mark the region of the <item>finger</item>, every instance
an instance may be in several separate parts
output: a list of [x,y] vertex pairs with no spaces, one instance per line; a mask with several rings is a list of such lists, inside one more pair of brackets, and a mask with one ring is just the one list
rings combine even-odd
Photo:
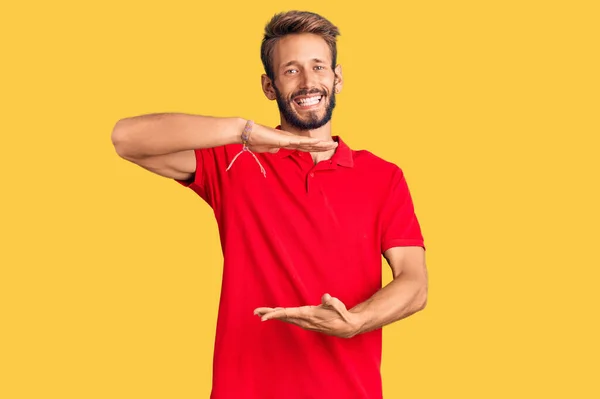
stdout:
[[322,142],[323,140],[319,138],[308,138],[295,136],[295,137],[280,141],[279,143],[279,147],[290,148],[295,148],[303,146],[315,145]]
[[299,308],[277,308],[271,312],[267,313],[261,317],[261,321],[265,321],[273,319],[278,319],[283,320],[295,318],[300,315]]
[[314,149],[323,148],[331,149],[338,147],[338,142],[331,140],[325,140],[318,138],[308,138],[296,137],[291,139],[286,143],[280,143],[280,146],[283,146],[284,148],[297,149],[304,148],[302,149],[316,148]]
[[335,142],[321,142],[321,143],[310,145],[301,145],[294,148],[300,151],[315,152],[328,151],[334,149],[338,147],[338,144]]
[[315,142],[301,142],[293,144],[298,147],[307,148],[333,148],[337,147],[338,143],[336,141],[330,140],[319,140]]
[[331,296],[331,295],[327,293],[322,296],[322,301],[323,305],[331,309],[333,309],[346,321],[348,321],[347,313],[348,313],[347,309],[344,303],[337,298]]
[[256,308],[254,311],[254,315],[262,316],[263,315],[267,313],[271,312],[275,310],[275,308],[265,307],[259,307],[261,308]]
[[328,303],[331,299],[332,298],[330,294],[326,293],[322,296],[322,304],[324,305],[328,305]]
[[265,321],[273,319],[282,319],[287,317],[287,313],[285,308],[279,308],[263,314],[261,317],[261,321]]

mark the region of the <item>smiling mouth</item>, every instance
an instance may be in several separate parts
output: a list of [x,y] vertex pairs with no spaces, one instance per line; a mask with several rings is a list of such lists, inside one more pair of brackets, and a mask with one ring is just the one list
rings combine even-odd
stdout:
[[302,108],[309,108],[315,106],[320,103],[323,97],[322,95],[314,95],[312,96],[308,96],[296,98],[295,97],[294,102]]

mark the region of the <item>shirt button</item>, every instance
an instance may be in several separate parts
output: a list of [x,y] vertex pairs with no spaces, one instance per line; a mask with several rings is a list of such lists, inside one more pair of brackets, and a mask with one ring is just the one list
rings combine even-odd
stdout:
[[314,177],[314,173],[312,172],[308,175],[312,178]]

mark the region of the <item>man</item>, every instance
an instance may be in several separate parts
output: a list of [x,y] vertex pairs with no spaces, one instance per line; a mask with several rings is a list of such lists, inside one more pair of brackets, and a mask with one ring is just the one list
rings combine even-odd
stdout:
[[[280,126],[269,128],[245,119],[182,114],[154,114],[121,119],[114,128],[112,139],[119,156],[192,189],[212,207],[219,227],[224,259],[224,270],[214,352],[212,399],[269,398],[381,398],[381,327],[420,311],[426,304],[427,284],[423,239],[402,169],[366,151],[352,151],[339,136],[332,136],[331,120],[336,94],[343,89],[342,68],[336,64],[338,28],[317,14],[296,11],[275,15],[267,25],[260,52],[265,69],[261,86],[268,100],[276,100],[280,113]],[[382,253],[393,270],[394,280],[381,289],[381,258]]]

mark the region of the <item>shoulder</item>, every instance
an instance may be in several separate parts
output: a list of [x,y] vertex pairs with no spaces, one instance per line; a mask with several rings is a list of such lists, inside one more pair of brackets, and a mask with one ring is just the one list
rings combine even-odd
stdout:
[[398,165],[379,156],[368,150],[361,149],[359,150],[352,150],[354,163],[357,170],[361,170],[373,175],[380,176],[386,179],[398,179],[403,177],[403,169]]

